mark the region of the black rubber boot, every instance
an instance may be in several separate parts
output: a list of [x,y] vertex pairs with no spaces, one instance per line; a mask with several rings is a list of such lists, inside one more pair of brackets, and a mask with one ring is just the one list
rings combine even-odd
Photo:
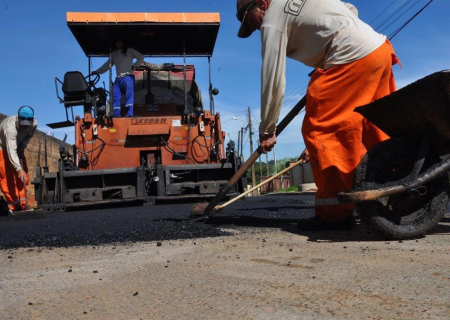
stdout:
[[8,216],[9,210],[9,209],[8,205],[6,201],[3,197],[4,196],[0,196],[0,216],[4,216],[4,217]]
[[318,231],[323,230],[349,230],[356,226],[355,220],[353,216],[347,218],[343,222],[335,223],[331,223],[320,220],[317,216],[312,216],[314,217],[299,220],[296,227],[300,230]]

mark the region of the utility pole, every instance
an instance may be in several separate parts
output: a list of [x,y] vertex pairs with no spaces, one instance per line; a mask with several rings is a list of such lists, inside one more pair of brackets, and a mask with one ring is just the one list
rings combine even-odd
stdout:
[[[268,153],[264,154],[266,155],[266,177],[268,178],[270,176],[268,160]],[[269,182],[267,189],[268,192],[270,192],[272,183],[273,182]]]
[[275,144],[273,148],[274,161],[275,171],[275,175],[277,172],[277,166],[276,153],[276,149]]
[[241,145],[240,156],[244,155],[243,154],[243,132],[244,128],[241,127]]
[[240,131],[238,131],[237,148],[235,151],[237,155],[238,156],[239,156],[240,144]]
[[[260,177],[260,181],[259,181],[261,184],[262,180],[261,182],[262,173],[262,169],[261,158],[261,154],[259,157],[259,161]],[[259,148],[259,146],[260,142],[258,138],[257,143]]]
[[[261,154],[259,157],[259,164],[260,178],[259,183],[263,182],[262,181],[262,169],[261,158]],[[259,139],[258,138],[257,142],[258,148],[260,143]],[[262,188],[259,188],[259,195],[261,195],[261,192]]]
[[[249,106],[248,108],[248,114],[249,122],[248,126],[250,131],[249,130],[250,146],[250,154],[253,154],[253,141],[252,137],[253,133],[252,130],[252,126],[251,111]],[[252,187],[255,187],[256,185],[255,166],[253,162],[251,169],[252,167]],[[257,196],[257,191],[255,192],[254,190],[253,195],[253,196]]]
[[[274,174],[278,173],[277,172],[277,166],[276,153],[276,149],[275,144],[273,148],[274,160],[275,172]],[[273,189],[275,189],[275,185],[273,185]]]

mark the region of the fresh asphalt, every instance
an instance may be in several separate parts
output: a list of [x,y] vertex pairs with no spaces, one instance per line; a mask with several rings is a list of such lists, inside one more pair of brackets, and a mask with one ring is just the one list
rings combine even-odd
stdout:
[[49,212],[42,214],[31,214],[4,217],[0,217],[0,249],[27,247],[62,247],[133,243],[137,241],[157,241],[181,239],[192,239],[227,235],[227,230],[234,228],[244,228],[248,226],[259,227],[294,228],[296,220],[313,215],[314,194],[295,194],[269,195],[258,197],[249,197],[235,202],[216,213],[214,217],[206,219],[189,217],[193,203],[164,204],[124,207],[104,208],[99,209],[59,212]]

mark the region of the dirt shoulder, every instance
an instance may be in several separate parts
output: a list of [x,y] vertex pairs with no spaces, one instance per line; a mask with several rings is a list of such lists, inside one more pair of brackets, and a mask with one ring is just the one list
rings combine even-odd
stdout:
[[0,251],[0,288],[1,294],[0,319],[276,319],[445,319],[450,313],[450,231],[450,223],[448,218],[438,226],[437,232],[422,239],[407,241],[381,241],[359,224],[356,230],[316,234],[298,234],[295,230],[271,228],[235,228],[228,230],[235,235],[225,237],[140,243],[116,246],[111,245],[62,248],[28,248]]

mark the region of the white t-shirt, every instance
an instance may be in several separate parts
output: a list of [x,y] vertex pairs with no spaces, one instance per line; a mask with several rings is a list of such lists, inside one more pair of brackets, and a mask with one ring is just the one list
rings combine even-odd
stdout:
[[[142,54],[132,48],[128,48],[125,54],[122,53],[122,49],[114,50],[111,55],[112,57],[111,63],[111,67],[115,65],[116,67],[116,75],[118,79],[127,75],[134,75],[133,71],[131,68],[134,59],[138,59],[134,64],[135,67],[139,67],[145,59]],[[108,61],[100,67],[97,71],[97,73],[102,74],[108,70],[109,70],[109,64],[110,62],[108,58]]]
[[374,51],[385,42],[386,37],[376,32],[368,25],[362,21],[342,2],[338,0],[272,0],[264,18],[261,28],[262,50],[261,93],[261,121],[259,129],[260,134],[274,134],[285,92],[285,81],[286,57],[299,61],[310,67],[327,69],[361,59]]

